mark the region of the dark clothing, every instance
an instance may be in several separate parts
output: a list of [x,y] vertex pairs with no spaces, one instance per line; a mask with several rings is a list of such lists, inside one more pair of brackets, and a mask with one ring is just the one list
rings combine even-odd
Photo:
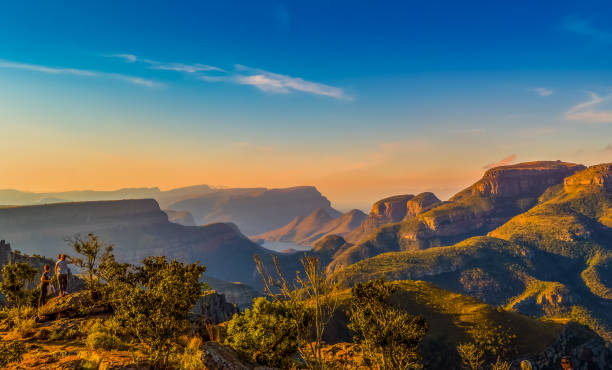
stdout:
[[44,283],[41,285],[41,289],[38,303],[38,307],[42,307],[45,303],[46,300],[48,287],[49,283]]
[[68,275],[66,274],[60,274],[59,276],[58,274],[59,288],[60,292],[64,292],[67,293],[67,281]]
[[[40,289],[41,289],[38,303],[38,307],[42,307],[45,303],[47,295],[49,284],[48,282],[42,282],[41,285]],[[50,280],[49,273],[45,272],[44,274],[43,272],[43,280]]]

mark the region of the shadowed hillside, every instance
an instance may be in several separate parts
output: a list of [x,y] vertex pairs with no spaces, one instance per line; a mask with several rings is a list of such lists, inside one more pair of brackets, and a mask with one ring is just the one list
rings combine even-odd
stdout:
[[253,243],[241,233],[235,225],[220,223],[197,227],[190,227],[169,222],[167,216],[153,199],[135,200],[54,204],[0,209],[0,222],[1,238],[5,239],[24,252],[54,257],[61,252],[70,252],[65,242],[66,238],[79,234],[95,233],[103,239],[117,246],[117,258],[128,262],[137,263],[145,257],[151,255],[163,255],[185,261],[200,261],[210,267],[207,272],[210,276],[232,281],[250,282],[254,279],[258,282],[253,261],[253,254],[269,255],[269,252]]

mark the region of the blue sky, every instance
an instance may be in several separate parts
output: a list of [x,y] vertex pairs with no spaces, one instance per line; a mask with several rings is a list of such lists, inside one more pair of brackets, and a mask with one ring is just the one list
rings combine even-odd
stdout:
[[10,178],[5,187],[35,190],[145,186],[169,187],[201,183],[235,186],[267,186],[316,185],[338,205],[363,207],[384,195],[432,190],[443,198],[477,179],[488,164],[545,159],[558,159],[591,164],[612,159],[612,5],[604,1],[560,2],[476,2],[234,1],[216,2],[194,1],[21,1],[0,4],[0,122],[8,148],[17,156],[0,160]]

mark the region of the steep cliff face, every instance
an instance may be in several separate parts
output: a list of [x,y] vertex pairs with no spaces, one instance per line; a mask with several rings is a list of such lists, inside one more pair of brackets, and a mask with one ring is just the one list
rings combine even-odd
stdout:
[[353,210],[344,214],[337,218],[332,218],[324,209],[319,209],[305,217],[297,217],[288,224],[276,230],[261,234],[251,237],[255,240],[262,239],[262,240],[288,242],[306,246],[312,246],[327,235],[336,235],[343,236],[349,233],[361,225],[366,218],[365,214],[358,210]]
[[360,226],[350,233],[344,236],[348,242],[356,243],[362,240],[382,225],[393,223],[413,218],[439,204],[440,201],[433,193],[427,192],[416,196],[412,195],[402,195],[386,198],[375,203],[370,213]]
[[488,170],[481,179],[470,188],[472,194],[478,193],[487,196],[502,198],[520,197],[521,198],[538,196],[551,186],[562,182],[564,178],[584,169],[583,165],[558,161],[553,162],[547,161],[538,161],[498,167]]
[[[503,224],[515,216],[534,206],[538,201],[538,197],[550,187],[563,183],[564,178],[584,169],[583,165],[554,161],[542,161],[499,167],[488,170],[481,179],[471,186],[460,192],[446,202],[438,202],[430,196],[422,198],[428,200],[429,208],[425,207],[423,212],[412,217],[408,214],[399,224],[382,226],[370,233],[364,233],[370,218],[358,229],[345,238],[349,241],[362,240],[354,246],[335,258],[333,265],[334,270],[363,259],[385,252],[419,249],[453,244],[473,236],[484,235]],[[416,198],[410,198],[407,202],[414,202]]]
[[385,223],[396,222],[405,217],[407,209],[406,205],[408,201],[414,198],[414,195],[402,195],[386,198],[375,203],[372,208],[370,215],[377,218],[385,221]]
[[413,218],[442,203],[433,193],[429,192],[424,192],[407,201],[406,206],[406,214],[404,220]]
[[175,203],[167,207],[172,210],[182,210],[190,212],[194,217],[197,224],[204,224],[214,222],[234,222],[246,235],[255,235],[282,227],[297,217],[305,217],[320,208],[333,218],[339,217],[340,213],[331,207],[331,203],[314,187],[306,186],[282,189],[266,189],[262,188],[248,189],[226,189],[218,190],[202,196]]

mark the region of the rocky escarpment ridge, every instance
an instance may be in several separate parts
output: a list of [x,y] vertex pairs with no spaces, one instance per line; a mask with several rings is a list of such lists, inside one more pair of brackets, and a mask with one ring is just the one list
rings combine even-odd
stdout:
[[439,199],[434,194],[429,192],[425,192],[415,196],[411,194],[394,196],[377,201],[373,206],[368,216],[358,228],[343,237],[348,241],[354,243],[360,241],[379,227],[383,225],[413,218],[441,203]]
[[592,166],[587,169],[565,179],[564,182],[564,190],[567,192],[575,191],[583,187],[598,187],[612,192],[612,163],[606,163]]
[[344,236],[359,227],[366,218],[365,214],[358,210],[353,210],[344,214],[338,218],[334,218],[327,213],[324,209],[318,209],[314,212],[306,217],[297,217],[288,224],[281,228],[263,234],[257,235],[251,238],[271,241],[290,242],[301,245],[311,246],[323,238],[328,235],[335,235]]
[[584,169],[582,165],[557,161],[538,161],[498,167],[488,170],[482,178],[474,184],[451,198],[449,202],[423,215],[423,220],[429,229],[434,232],[436,236],[449,237],[481,230],[485,233],[497,227],[516,215],[536,204],[537,198],[551,186],[563,183],[564,178]]
[[[473,236],[484,235],[503,224],[515,216],[527,210],[536,204],[539,196],[551,186],[562,184],[564,178],[585,168],[581,165],[556,161],[541,161],[499,167],[488,170],[482,178],[471,186],[460,192],[446,202],[436,203],[428,210],[411,218],[405,218],[400,223],[384,225],[372,232],[363,240],[335,257],[332,263],[334,271],[363,259],[387,252],[422,249],[453,244]],[[351,241],[350,234],[346,240]],[[374,216],[380,213],[375,211]]]
[[549,187],[562,182],[564,178],[584,169],[585,166],[577,164],[558,161],[539,161],[537,162],[530,162],[507,166],[496,167],[485,172],[483,178],[476,183],[469,189],[473,193],[478,193],[488,196],[492,196],[501,198],[516,197],[524,197],[531,196],[536,197],[543,193]]

